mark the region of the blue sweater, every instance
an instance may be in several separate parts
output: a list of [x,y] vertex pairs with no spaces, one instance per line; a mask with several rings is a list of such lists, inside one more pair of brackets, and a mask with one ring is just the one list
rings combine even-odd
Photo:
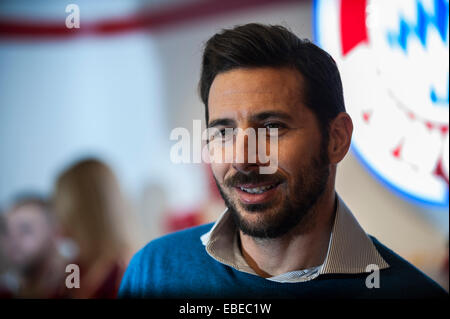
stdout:
[[212,224],[207,224],[170,234],[150,242],[133,257],[124,275],[119,292],[119,297],[126,298],[447,298],[448,294],[437,284],[412,265],[406,261],[372,237],[371,238],[382,257],[390,264],[389,268],[380,270],[380,288],[367,288],[365,282],[368,274],[335,274],[321,275],[314,280],[298,283],[280,283],[271,281],[258,276],[238,271],[228,266],[218,262],[208,255],[205,248],[200,240],[200,236],[211,229]]

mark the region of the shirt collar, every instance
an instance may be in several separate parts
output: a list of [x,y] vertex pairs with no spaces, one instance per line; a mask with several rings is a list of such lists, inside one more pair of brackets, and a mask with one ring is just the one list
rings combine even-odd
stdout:
[[[366,268],[370,265],[377,265],[379,269],[389,268],[389,264],[384,260],[369,237],[359,224],[349,209],[337,194],[337,208],[331,235],[327,254],[323,264],[321,266],[308,269],[295,271],[269,278],[269,280],[285,282],[293,282],[313,279],[319,275],[324,274],[353,274],[371,272]],[[230,212],[226,209],[221,215],[209,232],[201,236],[201,240],[210,256],[219,262],[227,265],[237,270],[256,275],[253,269],[247,265],[240,251],[238,241],[238,233]],[[303,280],[297,280],[300,275]]]

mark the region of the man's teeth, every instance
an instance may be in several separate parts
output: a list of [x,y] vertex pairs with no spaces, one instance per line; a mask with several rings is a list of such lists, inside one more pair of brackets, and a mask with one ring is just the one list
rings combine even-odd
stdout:
[[270,185],[264,186],[259,187],[251,188],[240,187],[241,190],[247,192],[247,193],[256,194],[260,194],[274,187],[276,185],[274,184]]

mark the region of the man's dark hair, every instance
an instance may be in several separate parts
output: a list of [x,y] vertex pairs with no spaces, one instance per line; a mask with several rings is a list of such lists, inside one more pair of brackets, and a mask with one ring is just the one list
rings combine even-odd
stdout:
[[199,87],[200,95],[205,107],[206,125],[209,120],[208,103],[209,91],[214,78],[220,73],[239,68],[276,67],[290,67],[298,70],[305,80],[304,104],[314,112],[324,133],[328,133],[328,127],[330,120],[334,119],[339,113],[345,111],[342,85],[338,69],[335,62],[329,54],[312,43],[308,40],[299,38],[283,26],[251,23],[233,28],[222,30],[207,41],[203,56],[201,76]]
[[32,205],[39,206],[41,209],[46,210],[49,208],[49,202],[44,196],[37,193],[31,192],[23,192],[16,196],[15,196],[12,204],[12,208],[14,209],[27,205]]
[[29,205],[38,207],[45,215],[49,220],[54,219],[50,211],[51,209],[50,204],[46,197],[40,194],[32,192],[23,192],[16,196],[15,196],[13,201],[8,210],[10,213],[14,212],[20,208],[24,206],[28,206]]

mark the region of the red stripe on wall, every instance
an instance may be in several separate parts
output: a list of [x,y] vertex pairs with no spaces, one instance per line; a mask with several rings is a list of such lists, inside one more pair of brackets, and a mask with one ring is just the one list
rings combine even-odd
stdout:
[[202,1],[188,3],[165,9],[136,14],[125,17],[112,19],[108,19],[96,22],[83,23],[82,15],[81,13],[80,25],[80,29],[68,29],[65,25],[65,19],[68,14],[63,11],[61,21],[47,21],[25,20],[26,19],[0,17],[0,37],[29,37],[33,38],[38,37],[66,37],[86,35],[106,35],[133,31],[142,29],[151,30],[165,28],[179,24],[195,21],[237,11],[264,6],[270,4],[274,4],[294,2],[299,2],[303,0],[200,0]]

